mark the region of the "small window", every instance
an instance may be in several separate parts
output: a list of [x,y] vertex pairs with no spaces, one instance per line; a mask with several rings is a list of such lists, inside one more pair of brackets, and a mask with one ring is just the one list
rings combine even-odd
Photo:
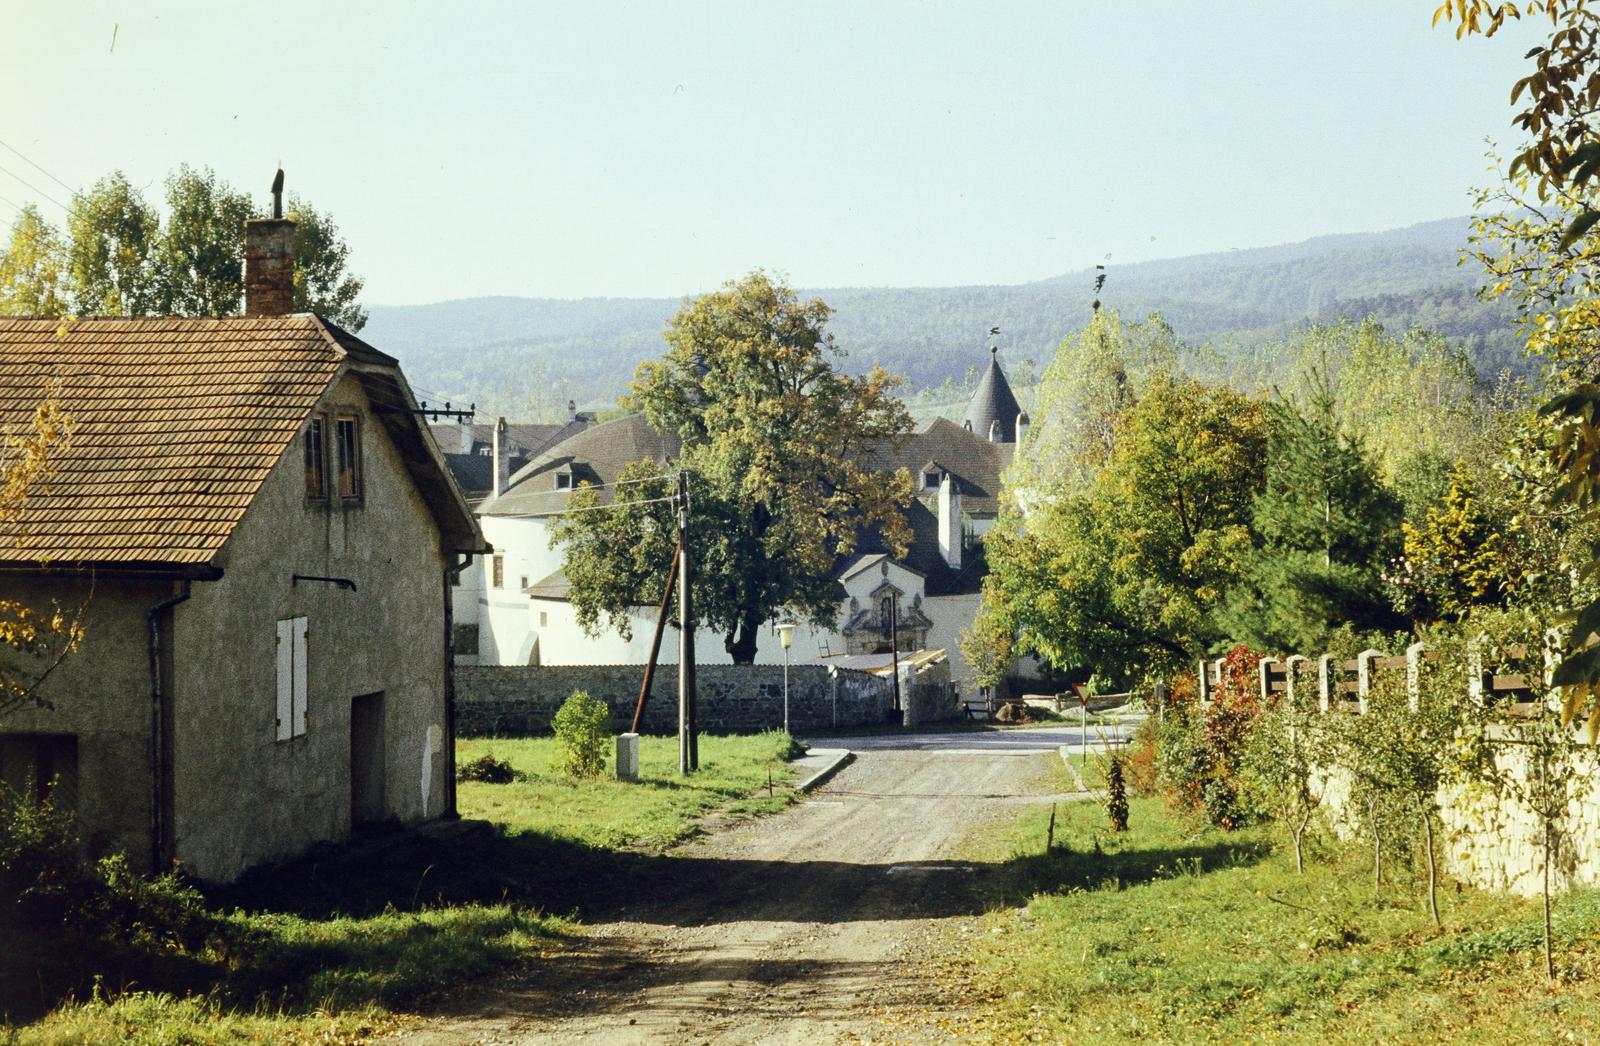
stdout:
[[492,571],[492,583],[494,588],[501,589],[504,587],[504,558],[501,554],[493,556]]
[[304,735],[307,730],[307,674],[308,638],[307,617],[298,617],[277,621],[276,653],[277,677],[276,740],[283,741]]
[[327,490],[325,470],[325,420],[320,416],[310,418],[305,432],[304,443],[304,458],[306,493],[309,498],[318,499],[327,497]]
[[548,626],[548,613],[545,611],[540,611],[539,616],[539,626],[542,628]]
[[567,490],[572,488],[572,477],[571,473],[565,472],[558,472],[555,477],[555,486],[557,490]]
[[525,575],[520,577],[520,583],[519,590],[527,590],[529,583],[529,578]]
[[936,471],[928,471],[923,473],[923,483],[924,489],[932,490],[940,487],[941,478],[940,473]]
[[336,422],[337,477],[340,497],[344,499],[356,499],[361,497],[360,451],[358,420],[355,416],[340,416]]

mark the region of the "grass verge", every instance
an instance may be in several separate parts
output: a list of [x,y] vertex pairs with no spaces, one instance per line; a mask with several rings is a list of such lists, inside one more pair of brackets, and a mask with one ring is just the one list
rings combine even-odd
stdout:
[[1536,902],[1460,888],[1443,894],[1445,928],[1437,932],[1425,912],[1420,885],[1404,879],[1374,895],[1363,856],[1324,844],[1301,877],[1262,828],[1227,833],[1186,823],[1153,799],[1134,799],[1129,833],[1112,834],[1100,803],[1063,804],[1058,810],[1056,853],[1042,854],[1047,812],[1030,813],[986,843],[990,860],[1009,860],[1010,876],[1000,889],[1014,905],[987,916],[980,932],[968,935],[947,972],[984,1000],[983,1034],[999,1042],[1506,1042],[1590,1040],[1600,1008],[1600,893],[1575,893],[1557,907],[1564,983],[1551,987],[1542,975]]
[[676,740],[646,737],[641,745],[642,783],[624,784],[609,778],[574,781],[550,775],[555,743],[550,738],[462,742],[457,755],[464,761],[491,750],[527,777],[505,785],[461,782],[457,802],[463,818],[490,820],[494,829],[439,840],[404,832],[312,852],[289,866],[262,870],[204,896],[176,887],[171,900],[209,928],[184,948],[145,947],[122,955],[116,972],[100,980],[89,970],[62,969],[56,991],[75,988],[80,998],[21,1028],[0,1025],[0,1045],[131,1044],[340,1043],[362,1041],[451,986],[555,949],[575,927],[570,915],[605,910],[652,871],[656,853],[694,834],[707,814],[746,816],[774,811],[791,802],[788,735],[700,738],[701,772],[684,778],[676,774]]

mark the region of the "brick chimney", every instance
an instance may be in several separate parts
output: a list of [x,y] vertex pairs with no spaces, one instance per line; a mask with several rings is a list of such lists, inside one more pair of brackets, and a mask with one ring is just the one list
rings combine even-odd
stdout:
[[283,316],[293,313],[295,223],[288,219],[249,219],[245,229],[245,292],[244,315],[249,316]]

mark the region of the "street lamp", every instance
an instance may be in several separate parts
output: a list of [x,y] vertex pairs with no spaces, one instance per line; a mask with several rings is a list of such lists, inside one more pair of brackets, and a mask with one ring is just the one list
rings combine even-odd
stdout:
[[783,712],[783,729],[787,734],[790,728],[789,705],[789,649],[792,643],[794,624],[785,622],[776,626],[784,658]]

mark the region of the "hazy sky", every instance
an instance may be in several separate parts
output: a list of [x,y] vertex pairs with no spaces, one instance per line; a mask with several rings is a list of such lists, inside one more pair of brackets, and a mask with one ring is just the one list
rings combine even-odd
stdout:
[[[1341,3],[1050,0],[1036,3],[742,2],[298,3],[7,0],[0,42],[0,140],[75,189],[119,168],[157,200],[167,171],[188,161],[263,196],[280,160],[290,185],[337,218],[372,303],[410,303],[489,294],[573,297],[686,294],[760,266],[786,273],[797,287],[1025,282],[1089,266],[1285,242],[1325,233],[1379,230],[1469,211],[1468,189],[1488,179],[1485,138],[1513,143],[1507,94],[1536,28],[1462,42],[1428,23],[1435,0],[1357,0]],[[70,193],[12,152],[0,147],[0,198],[37,201],[56,219]]]

